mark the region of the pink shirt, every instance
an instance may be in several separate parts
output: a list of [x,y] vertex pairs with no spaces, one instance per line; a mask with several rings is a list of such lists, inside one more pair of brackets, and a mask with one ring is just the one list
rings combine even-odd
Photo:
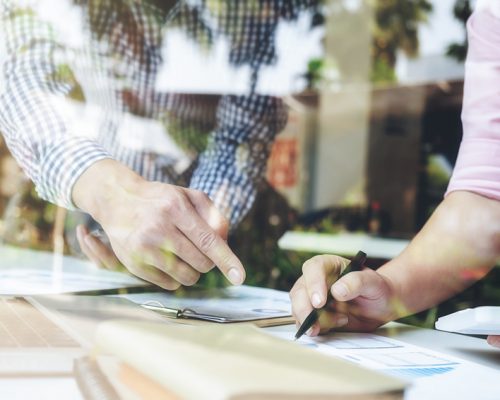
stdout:
[[468,21],[469,51],[466,65],[465,90],[462,117],[464,132],[463,138],[454,172],[448,188],[448,193],[459,190],[471,191],[490,198],[500,200],[500,17],[493,15],[491,11],[483,10],[476,12]]

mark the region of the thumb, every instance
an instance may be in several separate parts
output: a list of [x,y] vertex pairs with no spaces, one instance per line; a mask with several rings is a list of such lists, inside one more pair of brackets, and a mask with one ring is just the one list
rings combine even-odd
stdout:
[[384,295],[384,281],[378,273],[370,269],[366,269],[358,272],[352,272],[347,274],[332,285],[331,292],[334,298],[339,301],[349,301],[358,297],[362,297],[375,300]]
[[500,348],[500,336],[496,336],[490,335],[487,339],[488,344],[489,344],[492,346]]

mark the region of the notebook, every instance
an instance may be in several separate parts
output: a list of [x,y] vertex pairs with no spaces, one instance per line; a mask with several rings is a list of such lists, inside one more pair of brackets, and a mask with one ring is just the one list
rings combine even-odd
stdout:
[[97,332],[96,341],[102,352],[113,355],[142,375],[178,398],[187,399],[222,400],[251,399],[320,399],[333,398],[354,399],[379,398],[375,395],[397,394],[399,399],[406,385],[405,381],[364,368],[348,361],[327,356],[289,341],[277,338],[249,324],[226,325],[214,324],[199,326],[113,321],[102,323]]

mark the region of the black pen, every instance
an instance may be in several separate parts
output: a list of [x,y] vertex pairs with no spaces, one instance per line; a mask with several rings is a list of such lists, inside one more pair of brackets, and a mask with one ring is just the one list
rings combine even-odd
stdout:
[[[295,336],[295,340],[299,339],[302,335],[310,329],[319,318],[319,312],[326,307],[329,303],[331,299],[331,294],[329,290],[326,305],[321,309],[313,309],[303,322],[299,328]],[[346,268],[341,276],[342,276],[349,272],[357,271],[361,270],[366,260],[367,256],[365,252],[359,251],[356,255],[350,262]]]

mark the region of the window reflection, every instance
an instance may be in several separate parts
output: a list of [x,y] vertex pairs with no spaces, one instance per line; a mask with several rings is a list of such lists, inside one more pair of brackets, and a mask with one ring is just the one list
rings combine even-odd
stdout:
[[[28,247],[53,249],[57,213],[52,203],[71,210],[66,217],[66,252],[78,252],[73,233],[75,224],[83,220],[93,229],[98,228],[91,219],[74,211],[70,194],[73,177],[80,173],[76,161],[91,157],[114,157],[149,180],[193,187],[208,193],[233,226],[232,244],[256,273],[251,279],[284,287],[294,280],[289,261],[281,259],[275,242],[288,228],[330,231],[351,230],[410,237],[425,220],[444,192],[461,136],[460,114],[462,91],[465,20],[473,4],[467,1],[271,0],[147,0],[17,0],[2,2],[0,48],[3,70],[1,81],[0,126],[6,145],[26,175],[20,173],[6,149],[2,148],[2,189],[3,237],[6,242]],[[377,224],[371,224],[375,210],[381,217]],[[25,176],[35,183],[36,192]]]

